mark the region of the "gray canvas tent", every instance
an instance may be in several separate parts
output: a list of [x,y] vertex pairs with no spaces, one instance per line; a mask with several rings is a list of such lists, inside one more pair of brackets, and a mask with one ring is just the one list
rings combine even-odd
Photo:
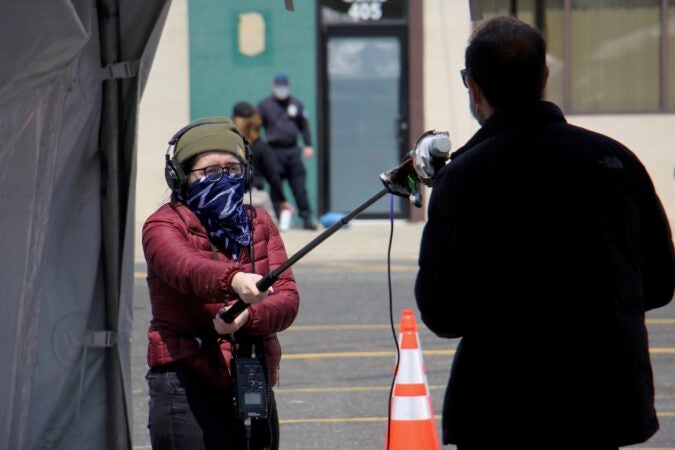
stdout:
[[3,256],[0,277],[0,449],[131,449],[130,345],[132,325],[132,304],[136,131],[138,106],[169,6],[170,0],[4,0],[0,17],[0,186],[2,210],[0,217],[0,252]]

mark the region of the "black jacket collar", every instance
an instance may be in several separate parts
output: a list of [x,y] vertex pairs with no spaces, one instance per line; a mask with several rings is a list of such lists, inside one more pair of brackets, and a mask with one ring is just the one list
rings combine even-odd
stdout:
[[566,123],[565,117],[558,106],[550,102],[545,101],[541,101],[526,106],[522,108],[497,110],[483,125],[464,146],[451,154],[450,159],[454,159],[487,139],[505,130],[517,128],[534,127],[556,123]]

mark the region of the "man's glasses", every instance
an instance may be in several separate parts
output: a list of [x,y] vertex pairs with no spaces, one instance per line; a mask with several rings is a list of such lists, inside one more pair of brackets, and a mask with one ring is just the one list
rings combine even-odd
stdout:
[[460,70],[460,73],[462,81],[465,87],[468,88],[468,84],[466,80],[467,76],[469,76],[469,72],[467,68]]
[[194,169],[189,172],[203,171],[206,179],[210,182],[215,182],[219,181],[224,173],[228,174],[229,178],[234,179],[241,179],[244,175],[243,164],[239,163],[235,163],[224,166],[213,165],[204,168]]

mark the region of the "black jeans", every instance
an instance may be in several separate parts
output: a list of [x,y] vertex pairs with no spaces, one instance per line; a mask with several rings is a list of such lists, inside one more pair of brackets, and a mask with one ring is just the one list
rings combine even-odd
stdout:
[[[174,450],[188,449],[193,450],[261,450],[265,448],[278,449],[279,427],[276,405],[272,394],[272,405],[269,421],[252,419],[251,436],[248,446],[244,423],[235,417],[232,395],[213,388],[201,379],[191,368],[182,366],[167,368],[151,368],[146,377],[149,388],[149,416],[148,425],[153,450],[169,449]],[[264,447],[271,437],[272,447]]]
[[[306,186],[306,171],[302,157],[302,151],[298,146],[286,147],[277,146],[270,144],[272,148],[278,164],[278,171],[279,175],[282,180],[288,180],[289,184],[297,205],[299,216],[304,219],[309,219],[311,215],[311,211]],[[281,201],[273,192],[271,196],[275,210],[279,215],[279,206]]]

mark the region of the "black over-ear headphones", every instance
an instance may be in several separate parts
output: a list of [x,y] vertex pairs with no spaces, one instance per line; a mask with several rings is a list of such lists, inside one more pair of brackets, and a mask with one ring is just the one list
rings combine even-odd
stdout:
[[175,154],[171,155],[172,150],[183,135],[191,129],[202,125],[217,124],[226,126],[231,131],[241,137],[244,143],[245,161],[244,183],[247,191],[251,189],[252,181],[252,163],[251,152],[248,141],[230,120],[224,121],[220,121],[205,119],[198,119],[183,127],[175,133],[168,143],[168,147],[165,156],[165,179],[170,189],[177,194],[182,193],[187,181],[187,177],[181,165],[175,158]]

